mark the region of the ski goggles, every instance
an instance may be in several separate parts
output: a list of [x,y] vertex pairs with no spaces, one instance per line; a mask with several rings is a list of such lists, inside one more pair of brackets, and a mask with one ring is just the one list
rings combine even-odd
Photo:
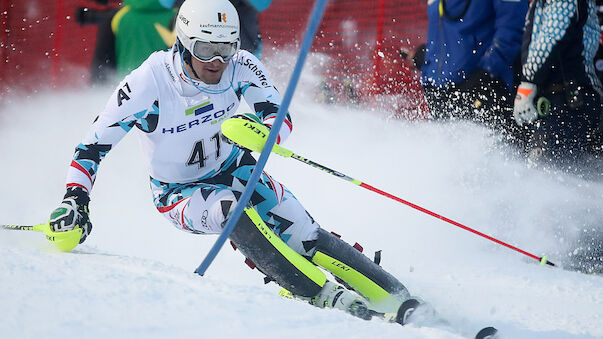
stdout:
[[217,59],[224,63],[230,61],[235,54],[238,50],[239,41],[229,42],[208,42],[199,40],[195,40],[192,45],[191,53],[194,57],[200,61],[205,62],[210,62]]

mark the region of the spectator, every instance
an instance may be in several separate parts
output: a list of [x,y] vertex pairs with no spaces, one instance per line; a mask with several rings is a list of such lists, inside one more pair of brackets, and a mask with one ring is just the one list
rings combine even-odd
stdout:
[[91,63],[91,67],[90,80],[92,84],[103,84],[109,82],[115,75],[116,70],[115,49],[115,37],[111,29],[111,22],[113,17],[120,8],[112,3],[110,6],[108,1],[98,0],[90,0],[89,4],[98,3],[94,6],[102,5],[101,9],[94,9],[87,7],[77,7],[74,15],[76,22],[83,26],[88,25],[94,25],[98,26],[95,42],[94,52]]
[[522,32],[529,0],[429,0],[428,5],[428,32],[426,45],[425,62],[421,69],[422,73],[421,81],[433,118],[466,118],[491,124],[510,123],[512,110],[513,65],[520,52]]
[[176,11],[172,9],[174,2],[173,0],[124,0],[123,6],[113,17],[111,24],[112,31],[115,35],[115,52],[116,56],[117,72],[119,76],[124,76],[134,69],[141,65],[144,60],[153,52],[171,47],[175,41],[175,37],[171,33],[169,28]]
[[[531,132],[527,151],[530,159],[549,162],[567,168],[575,168],[575,161],[583,159],[586,151],[599,147],[594,133],[600,121],[602,88],[594,67],[594,56],[599,46],[600,36],[600,29],[594,0],[532,0],[528,14],[522,52],[522,81],[515,100],[514,117],[518,125],[529,125]],[[547,107],[544,103],[550,103],[550,111]]]
[[230,0],[237,10],[239,14],[241,29],[241,48],[250,52],[260,59],[262,49],[261,36],[259,30],[259,22],[258,17],[259,13],[263,11],[269,7],[271,0]]

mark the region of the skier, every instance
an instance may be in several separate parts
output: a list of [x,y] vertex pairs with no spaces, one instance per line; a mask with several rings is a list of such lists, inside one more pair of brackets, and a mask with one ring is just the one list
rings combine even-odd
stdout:
[[[220,124],[234,116],[242,96],[255,113],[243,116],[261,127],[271,128],[281,101],[281,96],[270,80],[262,63],[250,53],[239,49],[239,23],[237,11],[228,0],[186,0],[180,8],[176,21],[177,41],[171,49],[153,53],[141,66],[125,77],[76,149],[67,177],[67,191],[61,204],[50,216],[50,225],[55,232],[82,228],[81,244],[92,230],[88,209],[89,197],[101,160],[134,126],[140,131],[141,145],[147,162],[154,201],[159,212],[181,230],[196,234],[218,234],[233,211],[256,162],[250,152],[228,142],[221,133]],[[397,316],[393,320],[401,323],[417,304],[403,284],[353,247],[321,228],[288,189],[264,172],[247,207],[230,238],[234,245],[265,274],[296,297],[316,306],[340,309],[364,319],[370,319],[375,312],[392,312]],[[288,115],[278,134],[278,143],[284,142],[292,131],[292,118]],[[320,265],[362,296],[330,280],[314,265]]]

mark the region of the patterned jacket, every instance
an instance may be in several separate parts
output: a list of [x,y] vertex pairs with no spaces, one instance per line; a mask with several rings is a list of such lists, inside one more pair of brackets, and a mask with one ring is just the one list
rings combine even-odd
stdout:
[[562,85],[572,81],[579,85],[592,87],[600,92],[601,84],[596,74],[593,60],[599,46],[600,32],[597,15],[597,11],[594,0],[533,0],[529,9],[522,48],[522,81],[527,81],[533,83],[546,90],[549,86]]

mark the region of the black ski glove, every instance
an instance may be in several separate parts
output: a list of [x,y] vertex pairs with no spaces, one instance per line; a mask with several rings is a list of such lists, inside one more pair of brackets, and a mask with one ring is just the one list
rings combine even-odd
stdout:
[[50,219],[50,226],[54,232],[59,232],[70,231],[78,227],[82,227],[82,233],[80,241],[80,244],[84,242],[86,238],[90,233],[92,228],[92,225],[89,220],[89,214],[88,205],[90,200],[87,192],[83,189],[79,187],[69,187],[60,205],[52,213]]

